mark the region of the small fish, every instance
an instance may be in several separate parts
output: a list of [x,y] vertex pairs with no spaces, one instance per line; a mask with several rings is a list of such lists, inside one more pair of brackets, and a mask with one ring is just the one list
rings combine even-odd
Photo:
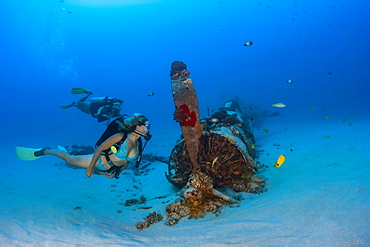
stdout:
[[280,155],[278,159],[274,165],[274,167],[278,168],[281,167],[281,166],[285,161],[286,156],[284,155]]
[[233,174],[235,175],[239,175],[240,173],[240,171],[234,171]]
[[271,107],[279,107],[280,108],[285,107],[287,106],[283,103],[276,103],[271,105],[273,106]]
[[270,131],[267,129],[263,129],[263,132],[268,133]]
[[329,116],[325,116],[324,119],[324,120],[328,120],[329,118]]
[[249,170],[251,171],[244,172],[242,173],[241,178],[249,178],[253,175],[253,171]]
[[342,121],[343,123],[347,122],[347,119],[343,119]]
[[348,126],[352,126],[352,123],[349,123]]
[[287,80],[286,82],[290,84],[294,83],[295,82],[291,79]]
[[326,135],[325,138],[325,139],[329,139],[330,137],[330,135]]
[[296,145],[295,144],[295,142],[293,142],[289,145],[292,146]]
[[146,207],[138,207],[138,209],[145,209],[145,210],[153,208],[151,207],[153,206],[150,206]]
[[251,147],[253,149],[255,149],[255,144],[252,144]]
[[311,110],[314,111],[317,109],[314,107],[312,107]]
[[154,96],[155,94],[156,93],[152,92],[147,95],[149,96]]
[[244,43],[244,46],[250,46],[254,43],[251,41],[246,41],[248,42]]

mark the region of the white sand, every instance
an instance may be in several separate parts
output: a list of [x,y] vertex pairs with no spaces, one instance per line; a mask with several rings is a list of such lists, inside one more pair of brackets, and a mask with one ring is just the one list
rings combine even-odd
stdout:
[[[267,192],[258,195],[242,193],[244,198],[238,207],[225,207],[218,218],[211,214],[200,220],[183,219],[175,226],[169,227],[164,224],[166,218],[165,207],[176,198],[175,190],[171,184],[166,181],[164,174],[167,168],[164,163],[154,162],[147,168],[152,170],[145,176],[134,176],[130,170],[118,180],[95,176],[91,179],[85,178],[84,171],[55,165],[60,161],[53,157],[43,157],[35,161],[29,162],[17,160],[13,154],[7,154],[6,165],[2,168],[0,184],[1,199],[0,204],[0,246],[229,246],[370,246],[370,234],[369,230],[370,214],[369,186],[370,162],[368,156],[370,148],[369,120],[353,119],[351,127],[337,119],[307,123],[278,124],[284,117],[270,118],[266,126],[270,132],[255,131],[258,148],[264,150],[259,160],[269,166],[263,174],[268,179]],[[168,156],[179,133],[166,130],[162,133],[155,133],[155,139],[148,146],[146,152]],[[164,220],[139,232],[134,225],[154,210],[164,216]],[[148,200],[145,205],[127,207],[119,204],[131,198],[138,198],[143,194]],[[277,157],[284,153],[288,158],[281,168],[272,167]],[[136,209],[140,206],[153,206],[150,210]],[[150,200],[152,198],[166,195],[166,198]],[[279,150],[273,143],[280,144]],[[330,135],[330,139],[325,139],[325,135]]]

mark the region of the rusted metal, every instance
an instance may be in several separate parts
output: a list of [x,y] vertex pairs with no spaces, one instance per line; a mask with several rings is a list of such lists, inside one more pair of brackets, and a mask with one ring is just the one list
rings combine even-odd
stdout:
[[199,142],[199,138],[202,132],[203,127],[200,123],[200,116],[197,97],[194,86],[190,77],[190,73],[187,69],[186,65],[179,61],[174,61],[171,67],[171,78],[172,92],[176,109],[174,115],[175,120],[180,123],[181,128],[184,138],[185,142],[188,147],[190,161],[192,165],[193,172],[199,171],[199,165],[197,159],[198,150]]

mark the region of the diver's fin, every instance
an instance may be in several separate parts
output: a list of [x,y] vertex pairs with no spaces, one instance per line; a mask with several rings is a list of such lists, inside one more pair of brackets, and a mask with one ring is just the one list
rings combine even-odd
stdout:
[[19,146],[15,147],[17,157],[22,160],[34,160],[39,158],[44,155],[45,151],[46,150],[51,149],[48,147],[35,149],[23,147],[17,147]]
[[72,88],[71,93],[74,94],[92,94],[92,92],[86,89],[82,88]]
[[59,106],[63,109],[67,109],[75,105],[75,102],[70,103],[72,104],[63,105]]
[[17,157],[22,160],[34,160],[39,158],[42,156],[35,156],[35,152],[43,150],[41,149],[43,148],[34,149],[30,148],[20,147],[16,146],[18,147],[15,147]]

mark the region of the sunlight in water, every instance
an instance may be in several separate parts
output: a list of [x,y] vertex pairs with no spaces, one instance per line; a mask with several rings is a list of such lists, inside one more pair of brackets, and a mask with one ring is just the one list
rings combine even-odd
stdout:
[[152,3],[161,2],[164,0],[68,0],[68,3],[71,4],[80,6],[93,7],[120,7],[127,6],[140,5]]

